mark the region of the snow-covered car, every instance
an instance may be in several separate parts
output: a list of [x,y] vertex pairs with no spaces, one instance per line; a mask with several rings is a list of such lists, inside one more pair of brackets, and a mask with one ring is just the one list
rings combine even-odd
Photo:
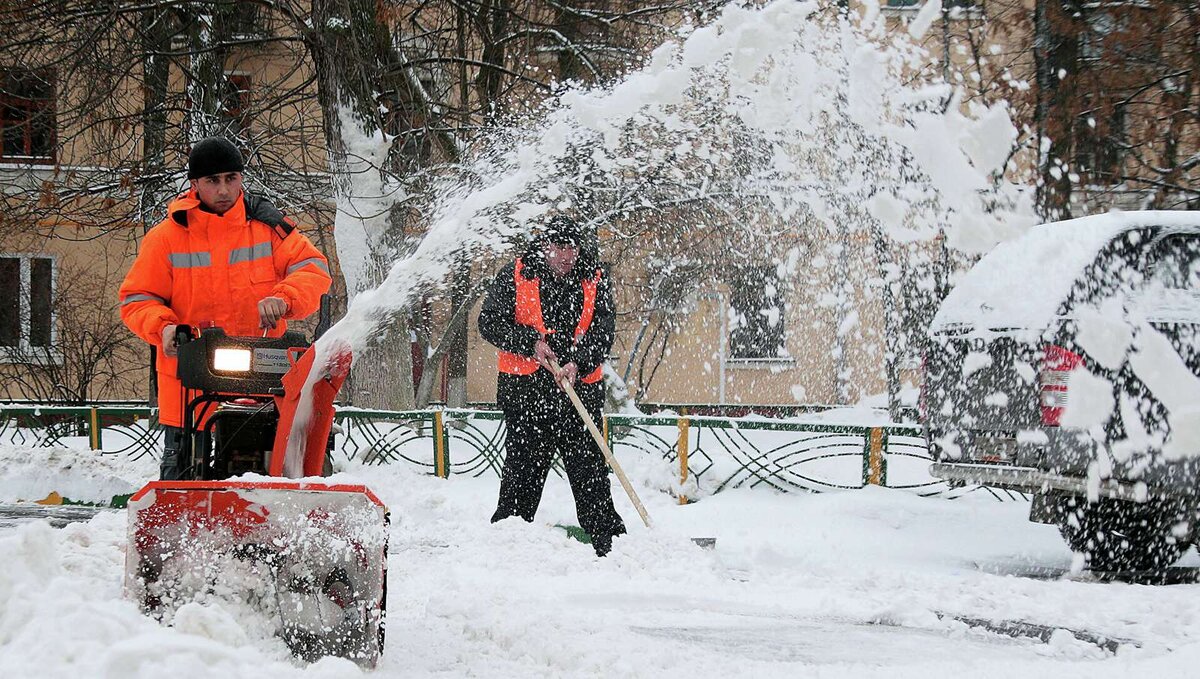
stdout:
[[967,272],[941,305],[931,326],[922,379],[921,412],[933,460],[930,473],[953,484],[980,484],[1032,493],[1030,520],[1056,524],[1066,541],[1095,570],[1127,571],[1166,567],[1200,536],[1197,514],[1200,509],[1200,212],[1140,211],[1118,212],[1042,225],[994,249]]

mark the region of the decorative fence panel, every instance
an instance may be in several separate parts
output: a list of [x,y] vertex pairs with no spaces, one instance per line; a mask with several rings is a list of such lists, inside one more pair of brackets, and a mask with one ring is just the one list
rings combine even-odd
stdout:
[[12,406],[0,405],[0,444],[34,447],[46,447],[84,445],[103,454],[122,454],[137,459],[147,455],[158,458],[162,447],[162,437],[155,410],[146,407],[121,405],[88,407],[84,406]]
[[346,410],[338,410],[334,423],[342,429],[341,434],[335,436],[334,460],[358,461],[364,464],[383,464],[406,463],[412,464],[431,474],[438,473],[438,459],[432,448],[435,425],[440,418],[439,411],[396,412],[392,411]]
[[[960,495],[976,488],[952,489],[926,473],[930,458],[920,429],[902,426],[877,427],[715,417],[612,415],[605,417],[604,432],[618,459],[642,454],[673,465],[683,501],[738,487],[765,488],[786,492],[819,492],[877,485],[909,490],[922,495]],[[335,416],[338,427],[334,461],[368,464],[408,464],[436,477],[501,475],[506,430],[499,411],[443,409],[403,412],[340,408]],[[102,454],[159,457],[162,434],[153,409],[123,405],[87,407],[0,405],[0,445],[88,447]],[[988,490],[1000,500],[1013,495]],[[555,461],[554,472],[562,476],[561,462]]]

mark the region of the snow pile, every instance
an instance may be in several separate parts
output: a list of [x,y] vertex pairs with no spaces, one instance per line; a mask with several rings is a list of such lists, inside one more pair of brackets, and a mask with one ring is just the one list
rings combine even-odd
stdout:
[[53,447],[5,446],[0,457],[0,502],[35,501],[45,497],[51,490],[74,501],[102,504],[108,504],[113,496],[131,494],[143,485],[145,481],[158,476],[158,461],[150,456],[135,460],[120,454],[105,454],[88,449],[82,442],[79,447]]

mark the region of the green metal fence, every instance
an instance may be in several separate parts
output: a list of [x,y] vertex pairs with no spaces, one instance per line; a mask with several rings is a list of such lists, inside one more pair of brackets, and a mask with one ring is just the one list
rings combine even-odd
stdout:
[[[678,481],[673,489],[683,501],[733,488],[766,488],[786,492],[819,492],[875,485],[906,489],[925,495],[948,494],[948,486],[924,473],[930,459],[920,429],[906,426],[847,426],[776,420],[691,416],[608,415],[603,424],[607,440],[620,459],[670,464]],[[370,465],[408,464],[437,477],[499,475],[503,465],[505,430],[502,414],[496,411],[443,409],[402,412],[340,408],[336,415],[339,432],[334,459]],[[35,446],[85,445],[103,454],[158,457],[161,447],[161,432],[153,409],[125,405],[88,407],[0,405],[0,444]],[[555,462],[555,472],[562,475],[561,463]]]
[[[676,467],[681,489],[691,487],[704,494],[740,487],[760,487],[783,491],[818,492],[862,487],[868,485],[888,486],[888,459],[892,443],[902,438],[922,441],[920,429],[898,426],[876,427],[759,420],[742,420],[716,417],[648,416],[613,415],[606,418],[608,437],[615,452],[630,448],[667,460]],[[939,483],[928,479],[906,485],[916,488]],[[681,501],[687,501],[688,495],[681,493]]]
[[104,454],[124,454],[136,459],[148,455],[158,458],[161,447],[161,432],[155,410],[144,406],[110,405],[92,407],[84,406],[68,406],[0,405],[0,443],[40,447],[69,446],[75,441],[84,441],[88,447]]

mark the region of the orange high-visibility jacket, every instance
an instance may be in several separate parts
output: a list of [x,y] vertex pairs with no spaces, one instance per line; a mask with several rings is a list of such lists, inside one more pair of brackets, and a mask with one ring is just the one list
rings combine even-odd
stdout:
[[[161,424],[181,426],[185,396],[177,377],[177,359],[164,355],[161,333],[170,324],[200,325],[211,322],[231,336],[262,336],[257,305],[265,297],[279,297],[289,305],[284,319],[302,319],[317,310],[332,281],[327,260],[311,242],[268,201],[245,193],[224,216],[201,211],[199,199],[191,191],[175,199],[168,207],[168,217],[145,235],[136,259],[119,289],[122,320],[135,334],[157,348],[159,416]],[[280,322],[268,335],[276,338],[285,331],[287,322]]]
[[[544,336],[551,333],[544,324],[540,294],[540,283],[538,279],[527,279],[522,275],[523,263],[519,257],[514,265],[515,296],[516,302],[514,320],[518,324],[534,328]],[[602,271],[597,269],[593,278],[582,280],[583,301],[580,319],[574,331],[574,338],[579,338],[588,330],[594,316],[597,290]],[[536,359],[518,354],[500,350],[498,354],[498,371],[509,374],[526,375],[535,373],[540,366]],[[598,366],[593,372],[581,379],[582,383],[592,384],[603,378],[603,366]]]

